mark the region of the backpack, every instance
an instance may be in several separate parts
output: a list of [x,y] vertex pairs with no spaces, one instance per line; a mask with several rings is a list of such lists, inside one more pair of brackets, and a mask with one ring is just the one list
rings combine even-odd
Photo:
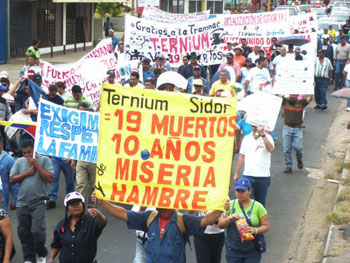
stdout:
[[[184,239],[186,245],[187,241],[190,245],[190,249],[191,247],[191,246],[189,238],[186,233],[186,229],[184,224],[183,215],[182,213],[178,212],[177,213],[177,220],[176,224],[178,228]],[[148,230],[151,224],[154,220],[157,215],[158,215],[158,211],[152,211],[149,216],[147,220],[147,228]]]

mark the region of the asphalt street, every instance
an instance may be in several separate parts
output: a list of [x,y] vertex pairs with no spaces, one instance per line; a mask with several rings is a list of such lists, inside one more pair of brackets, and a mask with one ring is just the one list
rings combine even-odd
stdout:
[[[295,163],[292,174],[283,174],[284,164],[282,145],[282,131],[283,121],[280,117],[278,121],[278,140],[275,151],[272,156],[272,166],[271,170],[272,174],[271,183],[267,199],[267,209],[269,214],[270,224],[270,231],[266,234],[267,244],[267,251],[263,256],[263,262],[278,263],[282,261],[291,243],[293,234],[298,227],[299,221],[307,204],[307,197],[314,179],[308,178],[306,170],[298,170]],[[322,111],[317,110],[313,112],[311,106],[306,108],[304,136],[304,148],[305,152],[304,163],[305,167],[320,168],[323,152],[321,147],[325,142],[329,129],[336,114],[339,104],[342,101],[328,97],[329,101],[328,110]],[[126,223],[116,219],[105,212],[108,220],[107,225],[99,239],[97,260],[102,263],[119,262],[124,263],[133,261],[136,240],[135,231],[127,229]],[[64,189],[64,177],[61,176],[59,196],[56,209],[48,210],[46,215],[47,231],[47,245],[50,246],[53,230],[58,221],[65,216],[65,210],[63,205]],[[13,261],[17,263],[23,262],[21,248],[17,233],[17,220],[15,212],[11,211],[10,216],[14,237],[14,241],[17,253]],[[187,262],[196,263],[195,254],[192,241],[192,252],[187,246]],[[233,191],[231,186],[230,195],[233,198]],[[329,88],[328,93],[332,92],[333,88]],[[222,262],[227,262],[223,257]]]

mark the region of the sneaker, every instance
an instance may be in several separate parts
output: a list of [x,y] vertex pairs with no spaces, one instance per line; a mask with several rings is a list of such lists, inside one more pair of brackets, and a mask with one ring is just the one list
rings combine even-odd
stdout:
[[55,201],[52,200],[48,200],[46,204],[46,208],[49,209],[51,209],[56,207],[56,205]]
[[317,104],[316,105],[314,108],[315,109],[321,109],[321,106]]
[[347,107],[346,110],[348,112],[350,112],[350,107]]
[[44,257],[40,257],[37,259],[37,263],[46,263],[46,258]]
[[292,173],[292,168],[290,167],[286,167],[284,171],[282,172],[287,173]]
[[303,168],[303,164],[302,160],[297,160],[297,166],[300,170],[301,169]]
[[321,110],[326,110],[328,108],[327,105],[322,105],[321,108]]

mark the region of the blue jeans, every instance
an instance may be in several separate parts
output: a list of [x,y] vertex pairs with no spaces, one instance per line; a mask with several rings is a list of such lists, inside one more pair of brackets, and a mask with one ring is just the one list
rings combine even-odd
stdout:
[[[350,80],[346,79],[345,84],[345,88],[350,88]],[[350,107],[350,100],[347,100],[347,107]],[[349,72],[348,74],[350,74]]]
[[270,185],[270,177],[264,177],[246,176],[244,175],[243,177],[248,179],[250,182],[252,186],[251,198],[259,202],[265,207],[265,203],[269,185]]
[[284,125],[283,130],[283,148],[285,163],[287,167],[291,167],[293,166],[292,155],[292,151],[293,147],[296,152],[296,156],[297,160],[302,160],[304,152],[303,151],[303,133],[301,128],[294,128]]
[[3,210],[8,210],[8,206],[10,193],[12,194],[12,202],[15,203],[16,203],[18,195],[19,185],[18,183],[13,185],[12,186],[9,182],[9,178],[8,176],[6,177],[1,176],[2,183],[3,189],[1,192],[1,208],[5,209]]
[[323,78],[315,77],[315,84],[316,82],[315,91],[315,96],[316,104],[318,105],[325,106],[327,105],[326,94],[326,90],[328,86],[328,78]]
[[146,254],[145,245],[142,244],[142,240],[138,238],[136,240],[136,246],[135,257],[133,263],[146,263]]
[[259,263],[261,262],[262,254],[257,251],[255,253],[255,250],[253,254],[245,254],[236,252],[234,253],[230,253],[230,255],[226,255],[226,257],[227,263]]
[[346,65],[347,60],[336,60],[336,64],[334,72],[335,87],[337,87],[342,88],[343,82],[343,71]]
[[58,191],[59,187],[59,179],[61,170],[62,170],[65,177],[66,185],[66,194],[67,194],[74,191],[75,190],[74,185],[73,175],[73,171],[70,165],[68,164],[67,163],[65,159],[55,157],[51,157],[51,161],[53,168],[54,173],[53,180],[50,184],[50,192],[49,197],[50,195],[50,200],[55,201],[57,200]]

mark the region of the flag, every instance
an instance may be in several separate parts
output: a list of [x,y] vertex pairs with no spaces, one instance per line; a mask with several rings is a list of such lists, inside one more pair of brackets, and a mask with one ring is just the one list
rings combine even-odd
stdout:
[[34,122],[20,122],[4,121],[0,121],[0,125],[8,127],[10,127],[24,130],[25,131],[29,134],[34,138],[35,138],[36,127],[36,123]]
[[25,90],[25,86],[27,85],[29,86],[30,94],[36,106],[37,107],[38,107],[39,101],[41,94],[44,99],[47,99],[47,95],[44,90],[31,80],[29,79],[28,79],[22,83],[20,87],[19,89],[18,87],[17,93],[19,93],[26,94]]

